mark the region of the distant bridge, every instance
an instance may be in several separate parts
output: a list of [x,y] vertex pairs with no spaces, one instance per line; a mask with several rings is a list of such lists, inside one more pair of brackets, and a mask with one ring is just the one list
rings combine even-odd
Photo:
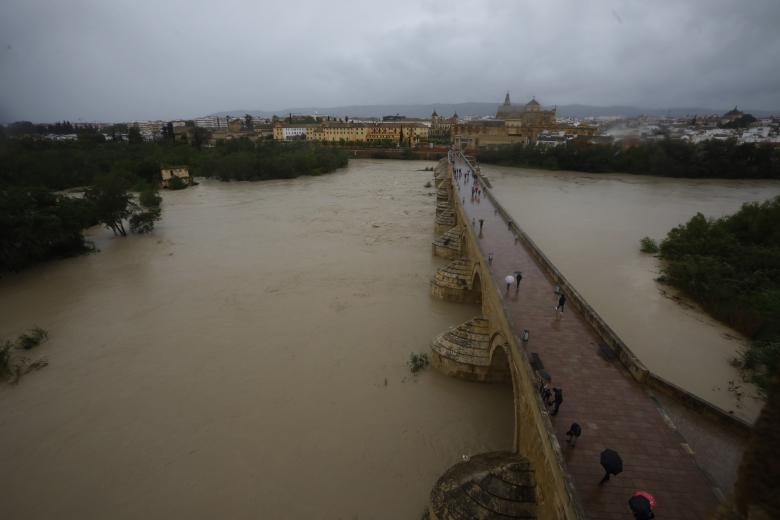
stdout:
[[[658,498],[658,518],[708,519],[717,508],[719,491],[698,467],[687,444],[649,394],[648,387],[681,394],[707,413],[721,413],[652,375],[494,199],[474,160],[454,151],[435,168],[435,182],[437,186],[434,254],[452,261],[437,271],[430,285],[432,296],[450,301],[480,304],[480,314],[432,340],[432,364],[445,374],[477,382],[511,382],[514,396],[514,452],[482,454],[452,467],[438,482],[431,493],[431,512],[434,518],[481,518],[602,519],[631,518],[627,503],[634,490],[647,490]],[[624,471],[603,485],[598,484],[604,473],[598,458],[605,448],[615,449],[623,457]],[[562,388],[564,400],[556,417],[551,416],[538,391],[541,377],[550,377],[552,386]],[[566,445],[566,432],[574,421],[584,430],[575,448]],[[556,312],[555,286],[559,285],[567,299],[563,314]],[[518,271],[523,272],[519,288],[507,287],[504,278]],[[482,191],[481,197],[471,196],[475,181]]]

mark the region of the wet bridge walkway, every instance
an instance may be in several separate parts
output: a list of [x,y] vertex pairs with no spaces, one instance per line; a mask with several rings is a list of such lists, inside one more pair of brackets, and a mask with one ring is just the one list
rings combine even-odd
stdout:
[[[599,336],[577,311],[567,306],[562,315],[553,310],[557,302],[553,284],[521,241],[517,241],[506,220],[485,192],[478,200],[471,197],[473,172],[467,181],[463,175],[453,177],[453,195],[464,209],[469,226],[473,217],[478,235],[480,218],[484,221],[482,233],[477,239],[483,259],[493,255],[490,273],[503,301],[504,311],[516,337],[527,328],[531,337],[524,344],[527,351],[537,353],[552,379],[552,386],[563,388],[563,402],[557,415],[550,417],[568,469],[585,512],[590,519],[631,519],[627,502],[635,490],[646,490],[654,494],[658,501],[656,516],[660,519],[709,519],[717,507],[718,501],[712,484],[696,464],[683,439],[667,422],[666,418],[646,389],[634,380],[618,359],[607,359],[599,353]],[[603,485],[598,484],[604,474],[599,462],[600,454],[606,448],[610,448],[622,455],[624,471]],[[567,446],[565,434],[573,421],[579,423],[584,430],[575,448]],[[519,270],[524,275],[518,291],[514,286],[506,293],[504,278]],[[453,168],[463,172],[470,171],[470,166],[461,155],[454,155]]]

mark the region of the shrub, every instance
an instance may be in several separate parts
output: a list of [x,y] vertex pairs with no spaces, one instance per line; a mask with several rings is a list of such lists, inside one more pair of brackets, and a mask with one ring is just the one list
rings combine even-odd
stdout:
[[36,326],[28,332],[21,335],[17,341],[17,347],[25,350],[29,350],[37,346],[48,338],[48,331]]
[[408,365],[412,373],[416,373],[426,368],[429,364],[429,359],[426,353],[411,353],[409,358]]
[[640,240],[640,251],[644,253],[655,254],[659,252],[659,247],[655,240],[649,237],[645,237]]

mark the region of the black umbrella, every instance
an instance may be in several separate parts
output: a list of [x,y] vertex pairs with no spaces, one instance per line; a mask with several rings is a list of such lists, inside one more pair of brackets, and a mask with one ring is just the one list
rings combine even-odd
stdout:
[[649,500],[643,496],[639,495],[633,495],[628,503],[631,510],[636,520],[649,520],[655,517],[652,511],[651,504]]
[[623,461],[616,451],[609,449],[605,449],[601,454],[600,459],[600,463],[607,473],[616,475],[622,472],[623,468]]

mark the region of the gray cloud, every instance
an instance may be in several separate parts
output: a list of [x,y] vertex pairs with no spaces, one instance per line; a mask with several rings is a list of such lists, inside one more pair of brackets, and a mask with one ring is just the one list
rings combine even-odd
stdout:
[[280,109],[288,106],[483,101],[499,101],[508,89],[518,101],[535,95],[545,103],[630,104],[654,107],[695,106],[721,108],[736,105],[780,111],[780,4],[777,0],[613,1],[595,2],[442,1],[330,2],[299,0],[295,2],[219,1],[5,0],[0,6],[0,120],[122,120],[188,117],[229,109]]

